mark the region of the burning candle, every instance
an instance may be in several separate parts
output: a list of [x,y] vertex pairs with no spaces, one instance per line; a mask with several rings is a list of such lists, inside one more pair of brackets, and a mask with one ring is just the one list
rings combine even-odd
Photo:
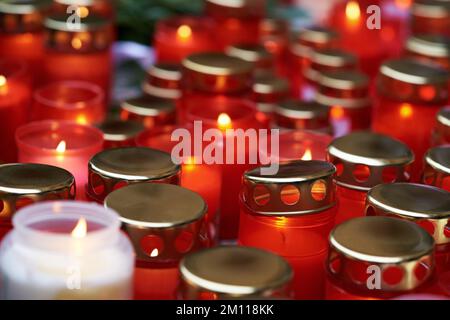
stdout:
[[[408,59],[399,59],[385,62],[380,69],[377,92],[378,96],[374,109],[372,126],[375,131],[389,135],[406,143],[413,151],[416,157],[412,173],[416,181],[422,169],[422,158],[430,146],[431,134],[439,108],[448,103],[449,91],[449,73],[432,65]],[[420,126],[412,126],[411,123],[420,123]]]
[[265,48],[274,58],[276,74],[282,76],[288,76],[288,65],[287,61],[289,57],[289,34],[288,25],[287,21],[280,19],[265,19],[261,21],[259,28],[259,41]]
[[433,251],[434,243],[433,238],[424,230],[412,222],[386,217],[362,217],[350,220],[337,226],[330,235],[330,247],[326,267],[328,275],[326,287],[326,299],[333,300],[370,300],[389,299],[412,292],[422,292],[432,284],[435,263]]
[[450,71],[450,39],[449,37],[434,35],[416,35],[409,38],[406,44],[406,55],[414,58],[422,60],[425,62],[431,62],[436,63],[440,65],[447,70]]
[[255,68],[255,72],[260,73],[272,72],[274,68],[273,63],[273,57],[271,53],[263,46],[259,44],[235,44],[226,48],[225,52],[229,55],[240,58],[253,64]]
[[14,140],[14,136],[16,129],[25,123],[28,119],[29,106],[31,101],[31,80],[29,76],[27,65],[23,62],[5,59],[0,61],[0,117],[4,123],[0,127],[0,147],[2,151],[0,154],[0,163],[5,162],[14,162],[17,158],[17,148]]
[[187,300],[206,300],[247,299],[257,299],[278,298],[285,299],[291,297],[291,281],[293,273],[291,268],[281,257],[259,249],[235,246],[219,246],[187,255],[180,263],[181,282],[178,291],[179,298]]
[[450,5],[447,1],[427,0],[416,0],[412,6],[411,23],[412,32],[415,34],[430,34],[450,36]]
[[7,232],[12,229],[11,219],[17,210],[21,208],[36,202],[60,199],[74,199],[75,195],[75,180],[72,174],[65,170],[57,167],[45,165],[26,163],[28,164],[8,164],[0,165],[0,239],[2,239]]
[[371,122],[372,105],[369,93],[369,80],[367,76],[357,71],[348,71],[340,71],[323,73],[318,77],[319,87],[316,96],[316,101],[330,108],[331,119],[331,123],[333,127],[334,136],[339,137],[358,130],[366,130],[370,128]]
[[216,38],[212,31],[213,31],[212,21],[204,17],[197,17],[180,16],[176,17],[171,17],[159,21],[156,26],[154,44],[157,62],[163,62],[178,63],[191,54],[216,50],[217,46],[215,43]]
[[160,98],[167,99],[176,100],[181,97],[181,77],[182,79],[181,65],[177,64],[169,63],[155,63],[147,72],[147,77],[142,87],[143,91],[148,95]]
[[209,244],[205,230],[204,217],[206,210],[206,205],[202,198],[197,194],[181,187],[168,184],[151,184],[141,183],[116,190],[105,199],[105,207],[114,209],[119,213],[123,226],[123,230],[127,233],[133,244],[136,254],[136,259],[134,283],[134,299],[174,299],[179,278],[178,269],[179,262],[185,255],[203,248]]
[[278,104],[288,99],[289,93],[289,83],[286,79],[277,77],[277,76],[270,74],[264,74],[256,77],[253,84],[252,89],[252,99],[257,105],[258,110],[268,115],[269,118],[272,118],[273,113]]
[[174,124],[176,119],[175,107],[175,103],[170,100],[145,95],[123,101],[121,104],[120,118],[123,120],[132,120],[140,122],[147,128],[151,128],[165,125]]
[[436,117],[436,122],[434,130],[432,136],[432,145],[450,144],[450,107],[443,107],[438,113]]
[[144,125],[138,122],[134,121],[109,120],[104,122],[97,126],[103,133],[104,141],[104,149],[133,146],[135,145],[135,140],[138,135],[139,134],[144,131]]
[[120,222],[116,213],[97,205],[70,201],[49,202],[32,205],[20,210],[13,218],[14,229],[4,240],[0,248],[0,268],[2,276],[3,299],[84,299],[103,299],[107,300],[122,299],[131,299],[132,292],[133,259],[134,255],[132,247],[125,235],[120,232]]
[[101,131],[96,128],[71,122],[63,121],[40,121],[38,122],[32,122],[21,127],[16,132],[16,139],[19,151],[18,156],[20,162],[31,163],[39,163],[57,166],[65,169],[73,174],[75,178],[77,190],[82,191],[77,193],[77,199],[84,199],[84,189],[88,179],[87,174],[86,166],[93,155],[102,150],[103,144],[103,135]]
[[422,183],[435,186],[450,191],[450,146],[439,146],[430,149],[426,154],[424,159],[425,163],[425,167],[422,176]]
[[[82,18],[86,18],[88,16],[92,14],[100,16],[107,18],[115,18],[115,10],[114,6],[113,1],[107,0],[53,0],[52,13],[64,14],[71,13],[75,13]],[[76,11],[74,10],[76,7]]]
[[314,131],[300,130],[292,130],[280,133],[279,138],[279,156],[274,158],[274,162],[281,162],[297,160],[326,160],[327,148],[332,141],[332,137],[326,134]]
[[89,160],[88,171],[89,169],[89,180],[86,189],[86,193],[91,200],[102,203],[106,196],[115,190],[138,182],[159,182],[179,184],[180,167],[172,162],[170,154],[158,150],[142,147],[123,147],[121,148],[108,149],[98,153]]
[[104,94],[102,90],[99,86],[92,83],[79,81],[58,81],[43,86],[35,90],[33,94],[32,115],[32,120],[48,120],[48,119],[72,121],[81,124],[92,124],[102,121],[105,116],[105,112],[106,108],[104,98]]
[[367,132],[356,132],[336,139],[328,146],[328,160],[336,166],[337,170],[337,174],[335,178],[337,186],[338,206],[338,212],[336,218],[336,225],[349,219],[365,215],[364,211],[366,195],[369,190],[379,184],[385,183],[409,181],[410,175],[408,166],[413,162],[414,156],[408,147],[399,141],[384,135]]

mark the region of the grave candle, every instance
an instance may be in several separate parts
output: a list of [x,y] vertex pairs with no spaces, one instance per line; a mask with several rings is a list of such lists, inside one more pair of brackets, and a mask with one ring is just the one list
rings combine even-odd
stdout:
[[440,109],[436,117],[435,126],[432,135],[432,145],[450,144],[450,107],[445,107]]
[[412,6],[411,15],[411,29],[414,34],[429,34],[450,36],[450,5],[447,1],[431,0],[416,0]]
[[406,48],[405,52],[407,56],[422,60],[425,62],[431,62],[436,63],[440,65],[447,70],[450,71],[450,38],[448,37],[436,35],[417,35],[409,38],[406,44]]
[[104,149],[133,146],[135,145],[135,140],[138,135],[145,130],[144,125],[138,122],[134,121],[108,120],[96,126],[103,132],[104,142]]
[[450,146],[446,145],[444,146],[438,146],[430,149],[425,155],[425,167],[423,172],[421,181],[425,184],[431,185],[450,191]]
[[288,80],[284,78],[280,78],[272,74],[267,74],[257,76],[254,81],[252,88],[252,99],[257,105],[258,110],[264,113],[272,120],[273,113],[276,108],[278,104],[288,99],[289,93],[289,84]]

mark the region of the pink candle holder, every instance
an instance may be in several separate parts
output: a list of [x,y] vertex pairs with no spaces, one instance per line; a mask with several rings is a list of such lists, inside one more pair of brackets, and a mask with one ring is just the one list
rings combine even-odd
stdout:
[[73,121],[80,124],[91,124],[101,122],[105,116],[105,112],[106,108],[104,98],[104,94],[101,88],[97,85],[92,83],[81,81],[58,81],[43,86],[34,91],[32,109],[32,120],[62,120]]
[[[102,150],[103,144],[103,133],[97,128],[66,121],[39,121],[37,122],[32,122],[21,127],[16,131],[16,139],[19,151],[19,162],[39,163],[52,165],[64,168],[73,174],[75,178],[77,190],[83,190],[88,180],[87,174],[88,174],[87,166],[89,161],[94,155]],[[78,192],[77,199],[84,199],[85,197],[83,192]]]

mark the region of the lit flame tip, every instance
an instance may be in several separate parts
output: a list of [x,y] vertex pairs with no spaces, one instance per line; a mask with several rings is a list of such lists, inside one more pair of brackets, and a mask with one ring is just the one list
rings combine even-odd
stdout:
[[345,12],[347,18],[354,21],[360,19],[361,11],[358,3],[359,2],[351,0],[353,1],[349,1],[346,5]]
[[5,76],[4,75],[0,75],[0,87],[5,86],[7,82],[7,80]]
[[59,153],[64,153],[66,149],[66,143],[63,139],[62,141],[60,141],[56,148],[56,151]]
[[230,128],[231,126],[231,119],[228,114],[224,113],[220,113],[217,119],[217,123],[219,127],[219,128],[224,129]]
[[192,29],[187,25],[182,25],[178,27],[177,32],[178,37],[182,39],[186,39],[190,37],[191,37],[192,33]]
[[82,238],[86,236],[87,232],[87,223],[85,218],[83,217],[81,217],[78,221],[76,225],[73,230],[72,229],[71,236],[74,238]]
[[159,254],[159,250],[156,248],[154,248],[150,254],[151,257],[157,257]]
[[304,153],[301,159],[301,160],[308,161],[312,160],[312,156],[311,149],[308,148]]

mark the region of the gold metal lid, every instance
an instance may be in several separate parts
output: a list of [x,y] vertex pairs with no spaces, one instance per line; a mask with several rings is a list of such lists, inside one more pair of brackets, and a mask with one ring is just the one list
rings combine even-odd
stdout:
[[145,129],[144,125],[139,122],[129,120],[125,121],[119,120],[109,120],[104,122],[97,126],[103,133],[105,141],[124,141],[132,138],[136,136]]
[[444,146],[439,146],[432,148],[427,152],[425,156],[425,160],[426,164],[430,166],[435,170],[439,171],[448,175],[450,175],[450,145],[442,145]]
[[357,61],[356,56],[348,52],[337,49],[330,48],[328,49],[315,50],[311,57],[312,62],[320,65],[334,67],[341,67],[351,65],[356,65]]
[[400,182],[410,180],[405,168],[414,160],[414,156],[410,149],[403,143],[388,136],[375,133],[361,131],[352,133],[334,140],[328,147],[328,160],[338,167],[338,172],[336,176],[336,183],[346,187],[365,191],[383,182]]
[[284,259],[276,255],[256,248],[234,246],[219,246],[187,255],[180,263],[180,270],[182,282],[181,289],[184,297],[190,299],[198,298],[203,291],[209,293],[217,299],[223,299],[231,296],[234,297],[251,296],[255,295],[268,297],[273,296],[287,296],[288,287],[293,275],[292,269]]
[[329,109],[327,106],[314,102],[310,102],[298,100],[292,100],[292,99],[281,103],[276,107],[275,112],[276,114],[281,115],[288,118],[297,119],[315,119],[319,118],[328,120],[329,113]]
[[[99,2],[101,2],[101,0],[100,1],[98,0],[53,0],[54,2],[67,5],[74,5],[85,6],[90,6],[94,5]],[[111,0],[105,0],[109,2]]]
[[450,127],[450,107],[443,107],[445,108],[441,108],[437,116],[437,122],[446,127]]
[[229,56],[225,54],[209,52],[210,53],[200,53],[191,55],[183,60],[182,64],[186,69],[203,74],[218,76],[225,76],[241,74],[251,73],[253,68],[253,64],[240,58]]
[[68,15],[55,15],[53,16],[48,16],[44,22],[44,26],[49,29],[67,32],[78,32],[95,31],[101,29],[107,28],[109,24],[108,20],[102,17],[91,15],[84,18],[80,18],[80,24],[75,27],[70,23],[68,23]]
[[149,76],[161,79],[168,80],[177,81],[181,80],[182,76],[181,64],[169,63],[156,63],[150,67],[147,72]]
[[450,58],[450,38],[442,36],[436,35],[416,35],[409,38],[406,44],[406,48],[411,52],[425,56],[440,58]]
[[23,15],[30,14],[44,10],[48,9],[51,4],[51,0],[4,0],[0,2],[0,13],[11,14]]
[[289,81],[284,78],[278,77],[272,74],[263,74],[256,77],[253,84],[253,90],[255,93],[262,94],[283,93],[289,91]]
[[264,175],[261,170],[265,168],[265,166],[250,170],[244,173],[242,194],[242,199],[252,212],[259,214],[277,216],[309,214],[325,210],[335,205],[335,190],[333,182],[333,177],[336,170],[334,166],[330,163],[323,161],[314,160],[308,161],[299,160],[280,164],[278,172],[274,175]]
[[135,248],[138,260],[158,262],[177,261],[189,252],[200,248],[205,240],[204,222],[203,218],[207,210],[206,202],[196,193],[184,188],[175,185],[159,183],[152,184],[146,183],[139,183],[116,190],[107,196],[104,203],[105,207],[115,210],[120,216],[124,230],[129,236]]
[[325,44],[338,39],[338,35],[334,30],[319,26],[314,26],[306,28],[305,28],[300,31],[297,35],[298,39],[308,42],[321,44]]
[[[379,290],[390,292],[410,290],[418,287],[429,279],[434,269],[433,238],[424,230],[414,223],[399,219],[384,217],[362,217],[349,220],[336,226],[330,235],[330,249],[327,264],[327,268],[332,275],[350,285],[364,290],[368,290],[366,279],[359,279],[350,268],[358,265],[367,269],[363,271],[359,268],[354,268],[361,271],[366,278],[372,274],[367,268],[374,266],[379,267],[381,272],[380,286]],[[401,277],[395,281],[389,280],[388,273],[394,269],[399,271]]]
[[236,57],[252,63],[258,64],[262,63],[271,64],[273,56],[268,52],[264,46],[257,44],[236,44],[230,46],[226,49],[226,53],[230,56]]
[[417,0],[413,2],[412,11],[412,15],[419,16],[429,18],[445,18],[450,16],[450,2],[443,0]]
[[447,233],[446,228],[448,220],[450,217],[450,193],[442,189],[435,187],[421,184],[405,183],[394,183],[390,184],[382,184],[373,188],[368,192],[366,204],[366,213],[374,215],[391,215],[413,221],[428,221],[432,225],[429,231],[434,238],[437,244],[450,243],[450,237],[446,236]]
[[318,80],[320,85],[335,89],[347,90],[351,90],[360,88],[364,88],[368,87],[369,83],[369,78],[364,74],[356,70],[344,70],[346,71],[338,70],[340,71],[326,72],[322,72],[320,75]]
[[155,117],[162,114],[166,114],[175,112],[175,105],[173,101],[166,99],[159,98],[151,96],[143,95],[138,97],[126,100],[121,103],[121,109],[125,110],[133,114],[136,114],[142,116],[150,116]]

